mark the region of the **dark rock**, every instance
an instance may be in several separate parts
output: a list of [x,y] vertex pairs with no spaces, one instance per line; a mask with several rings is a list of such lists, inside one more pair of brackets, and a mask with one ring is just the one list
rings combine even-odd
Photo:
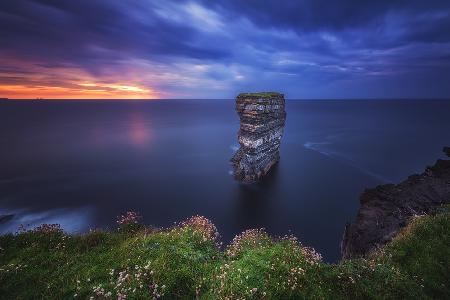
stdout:
[[367,256],[371,252],[382,246],[391,240],[402,227],[406,226],[409,220],[412,216],[426,214],[432,212],[436,207],[450,202],[450,160],[438,160],[434,166],[428,167],[422,174],[409,176],[408,179],[396,185],[392,184],[381,185],[374,188],[365,190],[360,197],[361,206],[354,222],[346,226],[341,246],[342,259],[348,259]]
[[245,182],[252,182],[257,181],[267,174],[273,165],[277,163],[280,157],[279,148],[284,130],[284,126],[286,117],[284,95],[277,93],[245,93],[237,96],[236,101],[236,109],[240,118],[240,129],[238,133],[238,137],[240,148],[231,159],[232,164],[234,168],[234,175],[236,179]]
[[450,147],[444,147],[443,150],[446,155],[450,157]]

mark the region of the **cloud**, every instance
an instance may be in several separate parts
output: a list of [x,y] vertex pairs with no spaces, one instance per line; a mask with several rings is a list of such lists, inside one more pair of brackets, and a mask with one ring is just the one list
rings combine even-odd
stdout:
[[[283,91],[292,98],[360,96],[400,97],[411,94],[404,82],[412,81],[415,97],[427,96],[431,88],[436,96],[448,97],[450,93],[445,84],[438,84],[429,80],[449,73],[450,33],[450,5],[448,1],[363,1],[351,0],[332,2],[323,0],[299,1],[218,0],[164,1],[139,0],[133,1],[82,0],[76,1],[41,0],[16,0],[0,2],[0,53],[2,60],[0,71],[0,84],[11,89],[16,85],[31,91],[40,85],[52,89],[69,86],[75,97],[81,94],[90,87],[79,83],[95,84],[106,91],[105,97],[134,96],[123,92],[151,91],[147,95],[161,97],[174,97],[229,98],[241,91],[270,89]],[[390,86],[397,81],[403,88],[380,91],[380,87]],[[129,86],[132,90],[113,90],[112,86]]]

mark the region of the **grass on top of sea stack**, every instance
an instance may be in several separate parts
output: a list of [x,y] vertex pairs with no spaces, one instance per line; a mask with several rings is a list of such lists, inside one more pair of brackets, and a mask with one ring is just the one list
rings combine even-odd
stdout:
[[275,92],[258,92],[256,93],[242,93],[237,96],[238,98],[241,97],[247,97],[264,98],[279,97],[283,96],[282,94]]
[[133,213],[128,213],[118,220],[119,230],[115,232],[94,231],[79,235],[66,234],[56,225],[48,225],[14,234],[0,236],[0,299],[7,299],[157,299],[192,298],[209,299],[286,299],[337,299],[358,298],[362,299],[397,298],[448,298],[450,294],[450,284],[448,275],[450,264],[450,212],[444,211],[436,215],[417,218],[397,236],[393,242],[368,258],[329,264],[322,262],[320,255],[311,248],[303,247],[292,235],[274,239],[262,230],[249,230],[237,236],[232,243],[222,250],[217,229],[208,219],[197,215],[173,227],[161,230],[145,227],[139,223],[140,215]]

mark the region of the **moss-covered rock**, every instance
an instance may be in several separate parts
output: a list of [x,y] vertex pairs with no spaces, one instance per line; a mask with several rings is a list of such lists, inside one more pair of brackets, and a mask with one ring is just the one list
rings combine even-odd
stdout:
[[276,92],[258,92],[254,93],[241,93],[237,96],[238,98],[247,97],[266,98],[279,97],[283,97],[283,94]]

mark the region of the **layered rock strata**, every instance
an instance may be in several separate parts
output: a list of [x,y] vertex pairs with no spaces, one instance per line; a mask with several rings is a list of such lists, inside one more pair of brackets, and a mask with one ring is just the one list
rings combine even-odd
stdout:
[[[397,185],[391,184],[381,185],[371,189],[367,189],[360,197],[360,208],[355,221],[346,227],[341,245],[341,253],[343,259],[362,257],[377,249],[390,241],[401,228],[405,226],[410,218],[415,215],[427,214],[433,211],[436,207],[450,203],[450,160],[443,160],[439,159],[434,166],[428,167],[422,174],[409,176],[406,180]],[[450,157],[450,147],[445,147],[444,152]]]
[[240,129],[238,133],[238,139],[240,147],[231,160],[234,170],[234,175],[237,180],[244,182],[254,182],[259,180],[268,173],[272,166],[278,162],[280,157],[279,149],[284,130],[286,116],[284,95],[277,93],[246,93],[237,95],[236,102],[236,109],[240,119]]

